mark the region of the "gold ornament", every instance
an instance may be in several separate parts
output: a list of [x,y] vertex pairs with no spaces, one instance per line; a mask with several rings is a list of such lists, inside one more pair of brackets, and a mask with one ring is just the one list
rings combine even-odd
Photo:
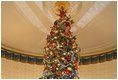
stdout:
[[57,39],[57,36],[53,37],[56,39]]
[[71,71],[73,69],[69,67],[67,69]]
[[59,47],[63,47],[61,44]]
[[64,74],[64,72],[61,73]]
[[66,54],[71,54],[69,52]]
[[64,11],[65,11],[69,9],[70,7],[70,3],[67,1],[57,1],[55,4],[55,11],[58,15],[59,13],[59,9],[62,9],[63,7]]
[[57,59],[55,59],[55,62],[57,62]]
[[66,53],[62,53],[65,55],[66,55]]
[[58,68],[55,69],[58,70]]
[[57,29],[55,32],[56,33],[58,33]]
[[75,47],[76,46],[72,46],[73,50]]
[[61,64],[58,64],[59,67]]
[[75,52],[78,52],[78,50],[75,50]]
[[64,60],[64,57],[60,58],[63,60]]
[[53,52],[50,52],[50,55],[53,55]]

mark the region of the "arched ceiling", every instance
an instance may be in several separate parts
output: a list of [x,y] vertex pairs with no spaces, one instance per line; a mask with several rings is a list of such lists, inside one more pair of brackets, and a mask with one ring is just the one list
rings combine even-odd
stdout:
[[[40,54],[42,57],[44,49],[43,48],[45,44],[46,40],[46,35],[50,32],[50,28],[53,24],[53,21],[57,19],[57,18],[54,13],[54,7],[53,7],[55,2],[16,2],[2,1],[2,10],[1,14],[2,20],[2,29],[1,27],[2,33],[2,39],[1,37],[2,43],[2,48],[17,52],[31,55],[35,55],[39,56]],[[92,55],[109,51],[116,49],[117,43],[116,35],[117,31],[117,22],[116,24],[117,18],[117,2],[101,2],[85,1],[83,2],[70,2],[72,6],[71,9],[74,11],[70,11],[70,15],[71,15],[75,22],[72,28],[73,34],[73,35],[77,34],[76,35],[80,34],[77,37],[77,42],[81,48],[82,50],[80,53],[80,55],[86,56],[87,55]]]

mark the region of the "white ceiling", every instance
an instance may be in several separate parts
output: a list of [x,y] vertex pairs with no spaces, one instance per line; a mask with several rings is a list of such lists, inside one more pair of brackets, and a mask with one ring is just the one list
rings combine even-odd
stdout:
[[[3,48],[17,52],[23,53],[25,54],[36,55],[38,56],[43,54],[43,48],[45,44],[46,40],[46,36],[50,31],[50,27],[53,26],[53,21],[57,19],[57,18],[54,13],[54,7],[53,7],[55,2],[10,2],[4,1],[6,2],[2,2],[2,10],[1,14],[2,20],[2,29],[1,27],[2,33],[2,46]],[[79,34],[79,36],[77,36],[77,42],[81,48],[83,50],[79,53],[82,55],[91,55],[100,53],[116,49],[117,41],[116,36],[117,30],[117,22],[116,24],[117,18],[117,2],[100,2],[86,1],[82,2],[70,2],[74,11],[70,12],[71,15],[75,22],[72,29],[74,35],[77,34]],[[73,6],[76,5],[75,7]]]

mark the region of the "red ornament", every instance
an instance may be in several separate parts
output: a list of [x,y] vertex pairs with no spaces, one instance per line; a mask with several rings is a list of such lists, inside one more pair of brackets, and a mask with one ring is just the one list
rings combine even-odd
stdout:
[[71,71],[69,70],[65,70],[65,73],[68,75],[72,74],[71,73]]
[[60,75],[61,75],[61,71],[58,71],[57,74]]
[[66,60],[69,61],[71,61],[71,58],[68,56],[66,56]]
[[53,32],[52,30],[50,33],[51,35],[55,33]]
[[57,70],[56,69],[56,66],[52,66],[53,71]]
[[69,40],[68,45],[72,45],[72,42],[70,41]]
[[70,31],[66,31],[64,35],[67,36],[72,34],[72,32]]
[[76,61],[74,61],[74,69],[77,70],[78,68],[78,64],[79,64],[78,60]]
[[53,46],[51,45],[49,46],[50,50]]
[[68,31],[69,36],[71,34],[73,33],[70,31]]
[[78,61],[74,61],[75,64],[78,64]]
[[78,68],[77,64],[76,66],[75,64],[74,69],[77,70]]
[[67,26],[70,26],[70,23],[69,22],[65,22],[66,27]]

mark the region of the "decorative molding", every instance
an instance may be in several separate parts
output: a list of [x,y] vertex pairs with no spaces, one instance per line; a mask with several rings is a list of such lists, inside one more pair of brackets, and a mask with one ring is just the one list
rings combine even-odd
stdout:
[[[38,56],[34,56],[23,54],[16,53],[9,51],[5,50],[1,50],[1,57],[4,58],[11,60],[12,60],[25,63],[34,64],[42,65],[43,63],[43,57]],[[108,52],[104,53],[100,54],[102,53],[96,55],[84,56],[80,56],[80,65],[84,65],[91,64],[99,63],[112,60],[115,59],[117,59],[117,50],[115,50]]]

